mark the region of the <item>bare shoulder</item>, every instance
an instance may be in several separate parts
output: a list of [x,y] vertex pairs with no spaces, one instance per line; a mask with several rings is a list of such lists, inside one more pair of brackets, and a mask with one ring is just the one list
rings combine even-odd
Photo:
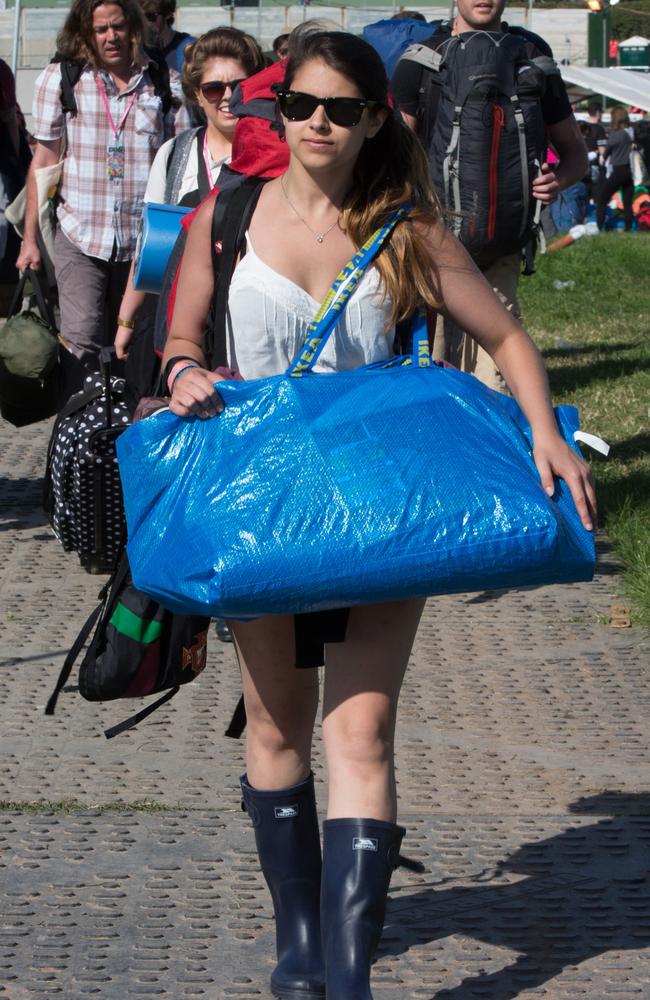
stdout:
[[421,237],[426,243],[430,251],[433,263],[439,266],[452,265],[456,266],[465,265],[470,269],[474,271],[474,266],[469,256],[462,245],[445,224],[443,220],[437,220],[436,222],[418,221],[414,223]]
[[280,179],[276,178],[265,183],[261,191],[249,224],[250,230],[254,240],[255,232],[258,228],[267,229],[269,225],[274,225],[282,215],[282,189],[280,185]]
[[190,232],[201,232],[205,233],[210,232],[215,205],[215,198],[208,198],[201,203],[190,225]]

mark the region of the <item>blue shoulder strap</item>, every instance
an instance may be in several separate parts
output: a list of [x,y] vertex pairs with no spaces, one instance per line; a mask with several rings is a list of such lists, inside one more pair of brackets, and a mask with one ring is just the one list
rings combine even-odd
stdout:
[[364,273],[398,223],[407,215],[411,208],[411,204],[405,204],[395,211],[384,225],[374,233],[343,268],[335,280],[310,325],[308,329],[305,343],[297,356],[287,370],[286,374],[298,377],[306,372],[311,371],[348,302]]

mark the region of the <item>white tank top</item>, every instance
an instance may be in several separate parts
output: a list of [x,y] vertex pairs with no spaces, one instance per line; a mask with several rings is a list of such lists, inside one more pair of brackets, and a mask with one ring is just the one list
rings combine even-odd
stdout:
[[[229,291],[228,364],[240,372],[245,380],[280,374],[284,372],[305,342],[307,330],[320,304],[302,288],[264,263],[256,254],[249,237],[246,233],[248,251],[235,267]],[[393,356],[394,327],[387,327],[391,309],[390,302],[382,298],[379,273],[371,266],[365,273],[330,336],[313,370],[322,372],[349,370]]]

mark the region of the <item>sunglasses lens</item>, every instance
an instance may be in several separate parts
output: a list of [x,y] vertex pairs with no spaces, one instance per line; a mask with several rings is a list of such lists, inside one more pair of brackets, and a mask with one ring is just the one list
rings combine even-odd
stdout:
[[363,113],[364,103],[356,99],[334,98],[326,107],[327,115],[334,124],[344,127],[356,126],[359,122]]
[[226,86],[223,82],[216,81],[201,85],[201,92],[206,100],[211,103],[216,103],[221,101],[225,92]]
[[145,14],[145,18],[151,23],[154,23],[157,19],[158,15],[155,13],[150,12]]
[[294,121],[303,121],[309,119],[313,114],[318,104],[318,100],[311,95],[298,93],[287,93],[280,95],[279,100],[282,113],[288,119]]

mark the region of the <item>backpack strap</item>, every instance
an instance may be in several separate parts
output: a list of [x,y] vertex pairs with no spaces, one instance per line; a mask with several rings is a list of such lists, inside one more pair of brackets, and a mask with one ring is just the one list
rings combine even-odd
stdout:
[[161,50],[165,57],[176,50],[180,44],[190,37],[189,33],[185,32],[174,32],[171,41],[165,46]]
[[434,125],[433,111],[434,97],[434,88],[440,88],[439,74],[443,60],[443,56],[439,49],[439,45],[448,37],[444,29],[445,21],[432,22],[434,33],[429,43],[435,39],[435,34],[442,31],[442,37],[438,45],[415,43],[411,45],[405,50],[400,59],[414,62],[419,65],[425,70],[422,74],[417,110],[415,115],[417,123],[416,132],[427,151],[432,138]]
[[210,193],[213,187],[212,178],[208,173],[204,153],[204,142],[206,131],[206,127],[201,127],[197,132],[196,152],[197,162],[197,177],[198,185],[199,203],[203,201]]
[[246,725],[246,713],[243,695],[241,695],[233,712],[229,725],[224,734],[227,737],[236,739],[240,738]]
[[421,65],[431,72],[439,72],[443,61],[443,56],[438,50],[422,43],[417,43],[408,47],[401,56],[402,60],[412,61]]
[[79,60],[74,60],[63,56],[57,51],[51,61],[53,63],[59,63],[61,75],[60,96],[61,105],[64,115],[68,114],[72,117],[76,116],[78,110],[74,92],[74,88],[82,73],[85,63]]
[[178,204],[181,185],[192,147],[193,140],[201,130],[196,128],[182,131],[173,140],[169,156],[167,160],[165,190],[164,200],[166,204]]
[[149,64],[146,68],[152,82],[155,94],[161,99],[163,117],[165,117],[172,106],[172,94],[170,84],[169,68],[162,52],[159,48],[144,45],[143,50],[150,60]]
[[[64,114],[68,114],[72,117],[76,116],[78,110],[74,90],[76,84],[81,76],[85,65],[83,61],[69,59],[57,52],[50,62],[55,63],[60,63],[61,71],[61,85],[60,92],[61,106]],[[155,94],[161,99],[163,116],[167,115],[172,105],[172,95],[170,86],[169,69],[162,53],[159,49],[146,46],[142,46],[144,51],[151,61],[147,67],[154,89]]]
[[96,646],[101,629],[105,623],[106,615],[129,572],[129,565],[124,546],[124,539],[120,545],[120,555],[114,572],[99,593],[99,602],[90,614],[81,628],[70,650],[65,659],[53,691],[46,705],[45,715],[53,715],[59,695],[66,684],[77,659],[87,640],[92,630],[96,626],[90,649]]
[[555,60],[551,57],[546,55],[541,55],[530,60],[532,64],[542,70],[542,71],[546,77],[553,76],[561,76],[561,72],[559,67]]
[[158,699],[133,715],[119,723],[105,730],[104,733],[108,740],[135,726],[146,718],[176,695],[181,688],[177,686],[167,691]]
[[245,240],[245,233],[265,181],[256,177],[246,177],[226,200],[222,195],[216,197],[212,220],[211,250],[215,282],[210,322],[205,340],[206,354],[212,367],[227,365],[227,336],[226,331],[229,287],[236,261]]

